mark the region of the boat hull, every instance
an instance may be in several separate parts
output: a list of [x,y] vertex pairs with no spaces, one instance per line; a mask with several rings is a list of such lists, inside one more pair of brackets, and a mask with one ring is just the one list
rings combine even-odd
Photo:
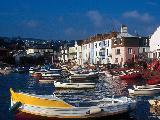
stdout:
[[157,89],[153,90],[133,90],[133,92],[130,92],[129,90],[129,94],[134,95],[154,95],[160,93],[160,89],[157,90]]
[[95,83],[66,83],[54,82],[55,87],[61,89],[88,89],[95,88]]
[[73,74],[75,75],[71,75],[70,78],[73,80],[87,80],[94,79],[98,78],[98,74],[90,74],[92,75],[86,74]]
[[141,78],[143,76],[140,74],[133,74],[129,75],[130,74],[126,75],[120,75],[119,77],[122,79],[134,79]]
[[135,107],[133,105],[129,107],[127,103],[126,105],[113,106],[103,107],[97,108],[93,108],[93,113],[89,113],[89,112],[92,108],[91,109],[87,107],[77,108],[46,108],[34,106],[30,106],[26,105],[22,106],[19,110],[22,112],[40,116],[52,118],[58,118],[65,119],[63,118],[72,119],[78,119],[95,118],[99,117],[110,116],[117,115],[125,113],[132,111]]
[[151,79],[147,80],[147,83],[151,85],[158,84],[160,83],[160,77],[154,77]]
[[[35,120],[47,120],[45,119],[50,120],[65,120],[65,118],[50,117],[41,116],[39,115],[35,115],[23,112],[19,112],[15,115],[14,119],[15,117],[15,120],[30,120],[28,119]],[[95,116],[94,114],[94,117],[92,116],[93,117],[81,118],[83,120],[96,120],[103,119],[101,120],[106,119],[112,119],[110,120],[115,119],[125,119],[123,118],[128,119],[129,117],[129,112],[124,112],[126,113],[120,113],[116,115],[104,116],[106,115],[102,116]],[[66,119],[69,120],[81,120],[78,118],[79,119],[73,118],[75,119],[71,118]]]

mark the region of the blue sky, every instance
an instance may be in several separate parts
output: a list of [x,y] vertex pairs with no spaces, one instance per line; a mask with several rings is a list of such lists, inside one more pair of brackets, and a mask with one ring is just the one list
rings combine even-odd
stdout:
[[109,32],[113,30],[118,31],[120,30],[120,25],[125,24],[127,25],[130,33],[135,34],[135,32],[141,35],[146,36],[152,34],[156,28],[160,25],[160,0],[0,0],[0,36],[6,36],[11,37],[16,36],[37,38],[46,39],[61,39],[65,40],[66,39],[70,40],[79,39],[84,39],[88,37],[97,33],[104,33]]

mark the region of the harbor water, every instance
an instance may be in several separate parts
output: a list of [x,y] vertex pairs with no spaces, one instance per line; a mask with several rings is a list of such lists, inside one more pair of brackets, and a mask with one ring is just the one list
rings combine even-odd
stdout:
[[[29,120],[35,119],[37,120],[38,118],[31,115],[25,114],[21,114],[21,117],[17,116],[17,113],[9,112],[10,104],[10,97],[9,88],[13,88],[15,91],[28,92],[26,93],[36,94],[40,94],[49,95],[55,93],[57,97],[59,97],[65,101],[73,105],[78,106],[87,106],[89,103],[86,101],[97,99],[101,99],[105,97],[110,97],[114,95],[115,97],[124,96],[128,96],[128,88],[132,88],[134,83],[136,85],[141,85],[143,82],[143,80],[114,80],[111,78],[107,78],[103,76],[100,77],[99,80],[96,80],[96,87],[95,89],[83,90],[57,90],[55,89],[53,84],[52,83],[48,83],[44,84],[38,82],[37,80],[30,77],[29,74],[23,74],[13,73],[8,75],[2,76],[0,76],[0,120],[24,120],[31,119]],[[148,101],[150,99],[152,99],[152,97],[146,97],[142,96],[144,97],[137,97],[136,100],[138,101],[136,107],[135,111],[125,115],[115,116],[109,119],[120,120],[158,120],[159,118],[158,114],[152,109],[151,111]],[[43,119],[49,119],[47,118],[40,118]]]

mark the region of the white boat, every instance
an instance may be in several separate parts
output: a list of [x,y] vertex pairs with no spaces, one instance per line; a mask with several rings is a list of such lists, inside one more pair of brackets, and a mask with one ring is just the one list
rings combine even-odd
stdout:
[[41,69],[38,67],[30,67],[29,70],[29,74],[32,74]]
[[41,78],[38,80],[40,84],[41,83],[54,83],[54,81],[58,81],[60,79],[56,78],[58,79],[50,77],[53,79],[49,79],[49,77],[46,78]]
[[70,119],[79,118],[85,118],[107,116],[112,115],[116,115],[118,114],[127,112],[135,108],[135,104],[136,102],[132,100],[125,98],[127,99],[118,100],[120,99],[106,99],[103,103],[99,102],[98,103],[98,104],[94,106],[84,107],[77,107],[73,106],[58,98],[54,95],[38,95],[25,93],[19,92],[21,93],[15,92],[11,89],[10,88],[11,96],[11,106],[10,111],[12,111],[18,109],[18,110],[23,112],[32,114],[42,116],[57,118],[72,118]]
[[70,89],[88,89],[95,88],[96,84],[94,83],[73,83],[67,82],[63,83],[63,82],[54,81],[54,86],[57,88]]
[[36,74],[40,74],[42,78],[48,78],[52,79],[57,78],[61,78],[62,77],[61,70],[59,69],[52,69],[50,70],[43,69],[36,71],[32,73],[32,76]]
[[61,77],[61,75],[58,71],[54,72],[56,71],[52,72],[54,71],[50,71],[48,72],[42,73],[42,77]]
[[91,72],[87,73],[73,73],[75,74],[72,73],[70,77],[70,79],[93,79],[98,78],[98,73],[96,72]]
[[153,95],[159,93],[160,93],[160,84],[156,84],[158,85],[146,85],[138,86],[134,86],[134,89],[128,89],[129,93],[129,94],[134,95]]
[[0,74],[5,75],[7,75],[11,73],[12,72],[13,72],[12,68],[10,67],[5,67],[4,69],[0,68]]

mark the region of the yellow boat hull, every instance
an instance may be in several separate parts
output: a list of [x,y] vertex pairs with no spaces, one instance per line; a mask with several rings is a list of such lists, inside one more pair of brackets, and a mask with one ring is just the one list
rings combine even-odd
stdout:
[[10,89],[11,95],[11,102],[12,106],[19,102],[22,104],[20,108],[19,106],[19,110],[23,112],[32,114],[37,115],[50,117],[65,118],[86,118],[93,115],[91,114],[93,114],[101,112],[101,109],[98,107],[92,107],[94,108],[88,107],[75,107],[69,104],[58,98],[54,97],[51,99],[50,97],[49,99],[44,95],[42,98],[37,95],[31,95],[24,93],[17,93]]
[[21,102],[23,104],[36,106],[51,107],[56,107],[65,108],[69,108],[73,107],[73,106],[59,99],[60,100],[56,99],[52,99],[42,98],[36,96],[28,95],[30,94],[18,93],[14,92],[11,88],[10,90],[11,96],[11,100],[15,102]]

